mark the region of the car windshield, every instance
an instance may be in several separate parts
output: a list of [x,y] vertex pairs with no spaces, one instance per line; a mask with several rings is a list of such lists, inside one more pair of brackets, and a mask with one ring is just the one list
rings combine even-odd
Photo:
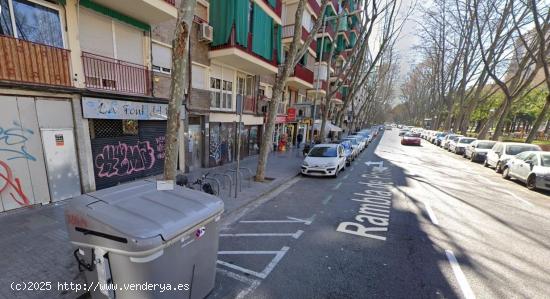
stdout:
[[550,154],[542,154],[541,157],[541,165],[546,167],[550,167]]
[[351,144],[355,145],[358,144],[357,140],[354,138],[347,138],[346,140],[350,141],[351,143]]
[[311,157],[335,157],[337,156],[337,152],[336,147],[320,146],[315,146],[310,152],[308,156]]
[[452,136],[448,138],[452,141],[455,141],[462,136],[457,136],[459,135],[455,136]]
[[413,133],[411,132],[404,135],[407,137],[419,137],[420,134],[416,133]]
[[341,143],[344,148],[345,149],[349,149],[351,146],[350,142],[348,141],[345,141],[341,142]]
[[527,151],[538,151],[540,150],[538,146],[530,145],[508,145],[506,149],[506,154],[509,155],[516,155],[522,152]]
[[473,142],[474,141],[476,140],[474,138],[468,139],[464,139],[464,138],[460,140],[459,143],[465,144],[469,144]]
[[494,146],[495,142],[480,142],[479,144],[478,142],[477,148],[482,149],[490,149]]

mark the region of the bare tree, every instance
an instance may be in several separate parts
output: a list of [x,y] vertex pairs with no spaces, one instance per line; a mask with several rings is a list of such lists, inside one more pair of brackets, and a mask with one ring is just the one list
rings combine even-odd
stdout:
[[300,59],[305,53],[307,49],[322,25],[323,19],[329,0],[323,0],[320,15],[311,31],[309,36],[300,47],[299,45],[302,34],[302,19],[305,6],[305,0],[299,0],[295,15],[294,34],[288,53],[282,68],[280,68],[273,88],[272,98],[268,106],[267,118],[259,153],[257,169],[255,179],[257,181],[265,181],[265,173],[272,137],[274,131],[277,111],[278,106],[281,101],[282,95],[287,81],[290,74]]
[[189,41],[190,31],[195,12],[196,0],[182,0],[178,10],[178,16],[174,36],[172,43],[172,68],[170,97],[168,105],[167,120],[165,157],[164,174],[164,179],[167,180],[175,181],[177,167],[178,153],[178,133],[180,126],[180,112],[186,89],[188,90],[190,86],[187,86],[189,73],[188,71],[189,57],[188,55],[190,42]]

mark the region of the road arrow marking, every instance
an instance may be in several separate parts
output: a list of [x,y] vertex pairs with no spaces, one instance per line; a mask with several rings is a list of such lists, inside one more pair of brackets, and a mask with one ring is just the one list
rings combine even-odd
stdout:
[[374,162],[372,161],[363,162],[366,164],[364,165],[370,166],[374,164],[374,165],[378,165],[378,167],[383,167],[383,161]]
[[221,251],[217,253],[220,254],[274,254],[275,256],[270,263],[266,266],[262,272],[258,272],[230,263],[221,260],[217,260],[217,263],[238,271],[255,276],[262,279],[265,279],[275,267],[279,263],[290,248],[285,246],[279,251]]

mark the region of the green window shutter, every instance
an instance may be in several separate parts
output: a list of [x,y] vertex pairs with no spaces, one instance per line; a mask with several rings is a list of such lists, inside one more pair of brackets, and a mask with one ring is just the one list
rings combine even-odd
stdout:
[[350,48],[354,47],[357,40],[357,37],[355,32],[351,32],[350,35]]
[[145,31],[150,31],[150,25],[133,18],[125,15],[101,5],[93,2],[90,0],[80,0],[80,5],[95,11],[99,13],[118,20],[125,23],[136,27]]
[[342,52],[345,48],[345,41],[343,35],[338,35],[337,39],[336,52],[338,53]]
[[271,61],[273,58],[273,30],[274,28],[273,21],[270,16],[265,13],[257,4],[254,4],[253,17],[253,26],[252,51],[266,59]]
[[[236,36],[236,40],[237,44],[241,45],[246,48],[248,45],[248,33],[250,32],[249,25],[249,16],[250,12],[249,10],[250,0],[222,0],[220,1],[235,2],[235,20]],[[256,8],[254,12],[256,12]]]
[[235,20],[235,2],[232,0],[210,0],[209,20],[210,24],[213,28],[213,39],[212,46],[216,46],[226,44],[230,38],[231,30]]
[[277,0],[270,0],[268,1],[270,5],[274,8],[276,7]]

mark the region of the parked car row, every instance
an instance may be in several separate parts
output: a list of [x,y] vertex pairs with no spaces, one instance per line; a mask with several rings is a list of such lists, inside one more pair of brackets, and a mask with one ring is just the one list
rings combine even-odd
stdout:
[[335,177],[355,160],[374,139],[378,135],[379,127],[371,129],[366,129],[345,137],[340,140],[333,143],[319,144],[314,145],[306,154],[301,166],[301,174],[304,176],[308,175],[313,176],[328,176]]
[[494,168],[497,173],[501,173],[504,179],[516,179],[526,184],[526,187],[532,190],[539,189],[550,190],[550,152],[542,151],[540,146],[533,144],[494,141],[490,140],[478,140],[478,139],[448,132],[442,132],[430,130],[423,130],[419,133],[421,138],[450,152],[461,155],[473,162],[481,162],[485,167]]

